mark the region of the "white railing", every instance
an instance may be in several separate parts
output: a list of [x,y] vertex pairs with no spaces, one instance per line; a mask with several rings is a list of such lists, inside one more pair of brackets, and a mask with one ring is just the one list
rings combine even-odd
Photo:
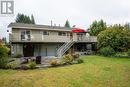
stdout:
[[84,37],[76,41],[81,42],[97,42],[97,37],[95,36],[91,36],[87,37]]
[[71,41],[65,43],[57,50],[57,54],[58,58],[61,58],[65,53],[74,43],[73,39],[69,40]]

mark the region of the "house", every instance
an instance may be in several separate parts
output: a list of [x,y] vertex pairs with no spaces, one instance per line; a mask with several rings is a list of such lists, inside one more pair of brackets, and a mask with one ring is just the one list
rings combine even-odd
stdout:
[[63,27],[57,26],[39,25],[32,24],[14,23],[10,23],[8,27],[12,28],[12,34],[10,34],[10,42],[12,46],[11,47],[11,51],[12,55],[15,55],[20,54],[24,56],[24,57],[39,56],[53,56],[60,57],[64,55],[65,53],[69,52],[73,53],[86,54],[91,50],[91,51],[95,51],[96,50],[96,46],[97,38],[93,36],[88,36],[90,35],[86,32],[76,32],[75,33],[76,29]]

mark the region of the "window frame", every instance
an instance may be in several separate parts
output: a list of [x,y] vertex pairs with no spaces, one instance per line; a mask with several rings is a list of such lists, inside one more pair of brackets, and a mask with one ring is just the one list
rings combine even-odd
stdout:
[[[20,35],[21,41],[30,41],[31,39],[31,30],[22,30]],[[26,40],[26,35],[28,38]],[[29,33],[26,32],[30,31],[29,32]],[[22,37],[23,35],[23,39]]]

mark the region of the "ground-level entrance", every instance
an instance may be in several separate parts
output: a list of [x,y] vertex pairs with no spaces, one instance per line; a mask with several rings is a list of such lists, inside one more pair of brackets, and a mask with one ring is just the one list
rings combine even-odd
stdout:
[[34,56],[34,45],[32,44],[23,44],[23,53],[24,57],[30,57]]

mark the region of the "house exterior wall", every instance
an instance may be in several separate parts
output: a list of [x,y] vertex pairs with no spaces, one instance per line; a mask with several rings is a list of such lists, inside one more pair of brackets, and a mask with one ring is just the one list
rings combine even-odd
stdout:
[[23,44],[12,44],[11,49],[11,54],[14,55],[20,54],[23,55]]
[[50,43],[48,44],[38,44],[34,45],[34,56],[40,56],[38,55],[43,56],[56,56],[57,54],[56,55],[57,50],[61,44],[56,43],[58,44],[55,43],[55,44]]
[[21,41],[21,31],[25,30],[23,29],[12,29],[12,35],[10,36],[11,38],[10,37],[11,40],[9,41],[14,42],[66,42],[70,40],[70,32],[65,32],[66,34],[66,36],[59,36],[58,33],[59,32],[61,31],[48,31],[49,33],[49,35],[43,35],[43,30],[30,30],[31,32],[31,40],[29,41]]
[[[42,44],[32,44],[34,47],[34,56],[56,56],[57,54],[56,55],[57,49],[63,44],[57,43],[52,43],[54,44],[50,43],[45,43],[47,44],[44,43]],[[14,56],[20,54],[24,56],[23,51],[23,46],[25,45],[21,44],[12,44],[11,50],[12,54],[12,56]]]

